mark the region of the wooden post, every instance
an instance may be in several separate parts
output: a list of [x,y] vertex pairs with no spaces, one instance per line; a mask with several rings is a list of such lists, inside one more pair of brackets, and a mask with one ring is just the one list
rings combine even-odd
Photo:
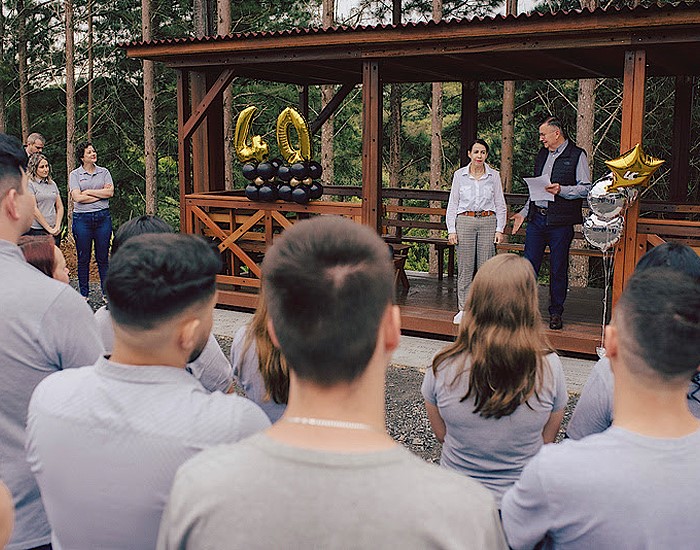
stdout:
[[309,85],[305,84],[299,87],[299,105],[300,111],[307,123],[309,122]]
[[[209,183],[210,179],[209,174],[209,165],[207,144],[208,126],[208,120],[205,118],[193,133],[192,138],[192,162],[193,174],[192,179],[194,192],[203,192],[208,190]],[[206,94],[207,90],[206,73],[199,71],[190,71],[190,89],[192,105],[197,105],[202,101]]]
[[[206,146],[208,154],[208,169],[209,179],[205,183],[206,187],[208,191],[221,191],[225,190],[225,163],[224,140],[224,125],[223,96],[222,92],[218,92],[207,113],[206,121],[207,125]],[[220,75],[213,73],[207,73],[206,79],[207,83],[207,91],[211,89],[215,84]]]
[[463,81],[462,86],[461,120],[460,133],[460,166],[465,166],[469,161],[467,154],[467,147],[477,136],[478,98],[478,93],[479,83],[476,81]]
[[688,197],[689,163],[691,140],[691,130],[693,95],[693,76],[677,76],[675,83],[674,119],[672,141],[672,155],[669,200],[676,203],[686,201]]
[[375,61],[363,61],[363,87],[362,91],[363,107],[363,118],[362,137],[363,141],[362,174],[363,181],[362,186],[362,222],[381,232],[381,222],[382,214],[381,210],[382,166],[382,99],[383,95],[379,63]]
[[185,135],[184,126],[190,116],[191,109],[189,87],[189,74],[187,70],[177,69],[177,99],[178,121],[178,161],[179,183],[180,213],[180,231],[186,231],[185,208],[185,194],[192,192],[191,167],[191,150],[190,141]]
[[[645,50],[626,51],[625,58],[623,88],[622,122],[621,127],[620,152],[623,153],[642,142],[645,110],[645,74],[646,54]],[[616,248],[613,288],[613,304],[620,297],[626,282],[633,273],[638,258],[643,252],[645,247],[643,243],[637,244],[637,223],[639,215],[639,199],[628,208],[625,217],[625,224],[623,237]]]

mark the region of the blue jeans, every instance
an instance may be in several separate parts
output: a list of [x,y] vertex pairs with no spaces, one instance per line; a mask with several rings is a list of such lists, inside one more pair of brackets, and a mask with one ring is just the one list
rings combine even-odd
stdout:
[[550,298],[549,315],[562,315],[568,287],[568,264],[569,252],[574,233],[573,226],[553,226],[547,225],[547,217],[536,210],[530,218],[527,226],[524,256],[532,265],[538,275],[544,254],[545,248],[548,244],[550,248]]
[[95,257],[97,264],[103,292],[108,267],[109,253],[112,231],[112,222],[109,208],[93,212],[74,212],[72,227],[77,252],[78,268],[78,276],[80,293],[86,298],[89,294],[89,268],[91,257],[93,240],[95,249]]

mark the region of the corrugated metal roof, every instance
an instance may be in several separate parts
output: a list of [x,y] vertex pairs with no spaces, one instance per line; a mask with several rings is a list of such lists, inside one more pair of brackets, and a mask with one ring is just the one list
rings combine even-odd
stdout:
[[476,25],[484,23],[490,24],[499,21],[524,21],[548,18],[555,20],[566,17],[577,16],[603,15],[609,13],[662,11],[682,9],[689,7],[697,7],[697,3],[684,1],[674,5],[658,2],[648,6],[603,8],[599,7],[593,10],[587,9],[540,13],[536,11],[507,16],[500,14],[480,17],[443,20],[436,22],[431,20],[427,22],[409,22],[398,25],[389,24],[346,26],[335,26],[324,29],[319,27],[305,28],[298,28],[276,31],[255,31],[239,33],[233,33],[225,36],[187,37],[163,39],[147,41],[134,41],[118,45],[124,48],[142,46],[174,44],[197,44],[266,38],[317,35],[333,35],[347,33],[358,33],[382,30],[421,28],[438,28],[454,26]]

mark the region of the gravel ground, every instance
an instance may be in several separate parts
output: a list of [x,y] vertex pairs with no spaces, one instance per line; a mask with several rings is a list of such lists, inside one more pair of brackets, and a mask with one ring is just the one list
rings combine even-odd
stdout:
[[[441,447],[431,430],[420,391],[424,373],[416,368],[391,365],[387,372],[386,395],[387,426],[389,434],[408,449],[430,462],[439,462]],[[557,438],[558,442],[562,437],[578,398],[578,393],[571,393],[560,432]],[[89,304],[95,310],[103,305],[99,284],[92,283]],[[225,336],[216,335],[217,339],[227,357],[229,356],[232,338]],[[77,289],[77,281],[71,281],[71,285]],[[238,387],[238,393],[244,393]]]

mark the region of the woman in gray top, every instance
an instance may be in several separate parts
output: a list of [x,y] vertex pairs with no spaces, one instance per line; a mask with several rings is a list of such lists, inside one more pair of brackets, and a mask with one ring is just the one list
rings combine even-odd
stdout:
[[237,377],[248,398],[260,406],[274,424],[286,410],[289,391],[289,376],[286,362],[272,342],[267,329],[267,309],[264,298],[261,292],[258,303],[258,307],[250,324],[239,329],[232,342],[230,358],[234,376]]
[[47,157],[39,152],[31,156],[28,163],[28,188],[35,195],[36,203],[34,217],[30,230],[25,234],[30,235],[52,235],[57,245],[60,243],[60,237],[64,212],[64,206],[57,186],[51,176],[51,170]]
[[456,341],[435,355],[432,367],[426,371],[422,389],[431,426],[437,438],[443,443],[441,465],[464,473],[479,481],[492,491],[499,506],[502,495],[518,479],[523,468],[544,444],[553,442],[560,427],[567,401],[567,395],[562,365],[557,355],[551,352],[543,333],[543,323],[539,312],[536,281],[530,263],[514,254],[501,254],[487,261],[477,273],[472,283]]

